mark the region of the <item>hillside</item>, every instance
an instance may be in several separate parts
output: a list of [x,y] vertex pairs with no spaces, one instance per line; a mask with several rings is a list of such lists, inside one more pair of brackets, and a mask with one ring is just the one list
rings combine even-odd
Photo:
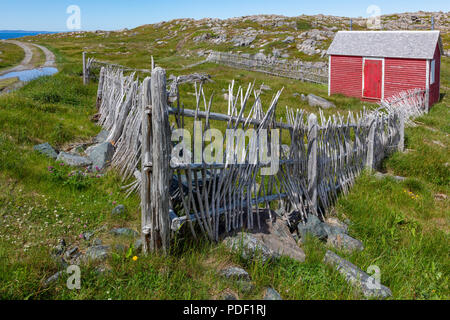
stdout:
[[[121,177],[113,170],[96,174],[74,174],[72,169],[33,151],[33,145],[48,142],[61,151],[83,150],[101,130],[91,119],[97,112],[95,105],[97,89],[96,80],[83,87],[81,59],[83,51],[98,59],[137,68],[149,68],[152,55],[157,65],[167,68],[167,74],[182,75],[196,72],[210,74],[213,82],[205,84],[206,94],[214,93],[214,111],[226,112],[226,102],[223,95],[232,79],[244,86],[254,81],[257,87],[264,83],[267,87],[262,98],[264,107],[278,89],[285,88],[279,102],[278,117],[285,117],[285,105],[318,113],[317,107],[311,107],[294,94],[309,93],[327,96],[327,86],[286,79],[207,63],[192,67],[187,66],[204,60],[209,50],[271,55],[290,60],[297,59],[322,64],[327,63],[323,54],[337,30],[348,29],[348,18],[319,15],[298,17],[252,16],[224,20],[212,19],[195,20],[183,19],[143,26],[130,30],[61,33],[24,38],[54,51],[60,72],[52,77],[42,77],[11,93],[0,95],[0,199],[0,299],[221,299],[235,297],[242,299],[261,299],[267,287],[272,287],[285,299],[365,299],[361,292],[346,282],[340,274],[322,262],[327,246],[313,237],[301,244],[307,256],[303,264],[288,258],[266,263],[259,260],[244,261],[240,255],[231,253],[221,244],[211,244],[205,240],[195,241],[185,231],[179,234],[169,256],[142,256],[133,237],[115,237],[110,231],[115,228],[140,229],[139,195],[126,198]],[[448,57],[442,57],[442,100],[426,115],[416,120],[416,126],[406,129],[406,152],[395,154],[384,162],[382,172],[407,178],[400,182],[391,177],[381,178],[366,172],[346,197],[342,196],[329,215],[348,223],[350,234],[364,243],[365,251],[352,253],[336,252],[365,271],[373,264],[381,269],[381,282],[392,290],[392,299],[450,299],[448,253],[450,208],[449,125],[450,62]],[[449,14],[417,12],[382,17],[384,29],[423,29],[429,27],[431,14],[435,17],[435,27],[443,32],[444,48],[448,51],[450,26]],[[110,246],[112,252],[105,261],[82,266],[82,290],[69,290],[66,286],[67,276],[61,272],[69,260],[86,251],[95,244]],[[369,105],[352,98],[335,96],[328,98],[338,107],[326,113],[357,111]],[[232,265],[244,268],[251,278],[251,286],[222,277],[219,270]],[[181,88],[181,100],[188,107],[194,106],[193,85],[187,84]],[[365,19],[353,19],[353,29],[365,29]],[[67,251],[63,257],[55,255],[62,245],[63,238]],[[123,215],[112,214],[119,204],[125,205]]]

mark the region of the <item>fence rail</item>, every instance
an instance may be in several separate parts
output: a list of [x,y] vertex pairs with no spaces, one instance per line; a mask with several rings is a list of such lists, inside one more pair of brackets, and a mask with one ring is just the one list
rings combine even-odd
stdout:
[[[256,228],[261,206],[269,207],[275,201],[288,210],[297,210],[305,220],[309,212],[321,218],[336,200],[340,192],[346,193],[364,168],[376,168],[386,156],[397,150],[403,150],[404,141],[405,112],[398,112],[385,100],[382,105],[385,110],[362,111],[356,114],[350,113],[346,116],[337,115],[326,118],[323,113],[307,115],[305,111],[286,108],[286,122],[276,121],[275,112],[281,91],[276,94],[268,107],[263,109],[258,90],[238,88],[236,93],[234,82],[228,87],[229,107],[227,114],[211,113],[212,100],[206,98],[202,86],[196,89],[196,106],[191,109],[184,109],[178,97],[176,106],[170,105],[167,98],[166,77],[164,69],[157,68],[142,82],[137,81],[134,74],[124,76],[123,71],[109,67],[102,67],[99,78],[98,101],[100,117],[99,123],[110,132],[108,140],[113,142],[117,148],[111,164],[119,169],[125,178],[135,175],[136,181],[128,186],[130,191],[141,190],[142,231],[145,251],[168,250],[171,233],[186,224],[194,235],[204,234],[215,242],[221,233],[242,228]],[[173,162],[172,152],[177,152],[183,159],[186,154],[175,148],[174,141],[186,148],[185,140],[171,141],[172,134],[178,129],[185,129],[201,138],[200,143],[193,143],[192,156],[198,151],[203,155],[211,138],[207,132],[213,120],[226,122],[228,129],[254,130],[258,138],[267,129],[267,141],[279,141],[277,147],[269,147],[262,152],[268,156],[277,155],[279,160],[279,170],[270,175],[262,174],[262,169],[267,169],[271,165],[259,156],[256,162],[250,159],[252,147],[261,152],[263,147],[259,140],[244,141],[244,152],[226,147],[223,155],[212,162],[201,161]],[[417,97],[423,94],[417,91],[415,96],[410,94],[405,95],[405,101],[425,102]],[[175,125],[171,127],[168,122],[171,115],[175,120]],[[283,145],[281,141],[290,141],[290,145]],[[184,118],[192,118],[196,121],[187,122]],[[189,128],[187,123],[194,123]]]
[[290,62],[283,60],[276,60],[268,58],[258,58],[223,52],[213,52],[208,56],[207,61],[247,70],[260,72],[281,77],[322,84],[328,84],[328,68],[323,68],[311,66],[300,62]]

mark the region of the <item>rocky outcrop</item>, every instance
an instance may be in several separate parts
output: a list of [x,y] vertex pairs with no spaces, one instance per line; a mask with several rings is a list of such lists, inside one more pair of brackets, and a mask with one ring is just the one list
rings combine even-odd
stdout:
[[102,170],[107,167],[112,159],[115,150],[113,145],[109,142],[105,142],[89,147],[85,152],[92,163],[92,168],[97,171]]
[[76,167],[86,167],[91,165],[92,161],[88,158],[77,155],[64,152],[60,152],[56,160],[64,163],[71,166]]
[[313,107],[316,106],[317,106],[324,109],[335,108],[336,106],[336,105],[321,97],[317,96],[313,94],[308,94],[307,99],[309,105]]
[[392,293],[390,289],[380,283],[377,283],[375,278],[370,276],[354,265],[348,261],[340,257],[336,254],[330,251],[327,251],[324,258],[324,263],[332,266],[344,276],[348,282],[352,284],[360,289],[365,297],[370,298],[386,298],[392,296]]
[[58,157],[58,153],[55,150],[48,142],[38,145],[36,145],[32,148],[36,151],[51,158],[55,159]]
[[266,209],[265,211],[260,212],[260,219],[261,229],[247,232],[240,232],[233,236],[225,238],[224,243],[231,250],[239,252],[244,259],[249,259],[257,255],[261,256],[263,261],[279,258],[281,256],[286,256],[291,258],[300,262],[304,262],[306,257],[304,252],[297,244],[290,232],[286,222],[276,216],[275,212],[269,213]]
[[266,300],[283,300],[281,296],[277,291],[270,287],[268,288],[267,288],[263,299]]

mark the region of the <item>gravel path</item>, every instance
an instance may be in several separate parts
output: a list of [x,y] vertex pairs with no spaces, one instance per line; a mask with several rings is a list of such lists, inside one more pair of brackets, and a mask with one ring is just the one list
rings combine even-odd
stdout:
[[42,67],[55,67],[55,57],[53,53],[45,47],[40,45],[22,42],[14,40],[9,40],[4,42],[6,42],[14,44],[21,47],[25,51],[25,56],[19,65],[0,71],[0,76],[7,73],[13,72],[33,69],[40,66],[31,65],[31,63],[33,56],[33,52],[32,47],[34,46],[38,48],[44,52],[46,60]]

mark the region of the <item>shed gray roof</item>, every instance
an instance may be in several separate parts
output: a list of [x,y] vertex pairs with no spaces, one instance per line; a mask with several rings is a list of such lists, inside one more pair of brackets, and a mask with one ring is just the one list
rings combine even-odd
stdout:
[[354,56],[377,57],[412,58],[421,59],[433,59],[436,46],[438,43],[442,54],[442,42],[439,30],[434,31],[339,31],[335,37],[327,52],[330,55],[347,55]]

